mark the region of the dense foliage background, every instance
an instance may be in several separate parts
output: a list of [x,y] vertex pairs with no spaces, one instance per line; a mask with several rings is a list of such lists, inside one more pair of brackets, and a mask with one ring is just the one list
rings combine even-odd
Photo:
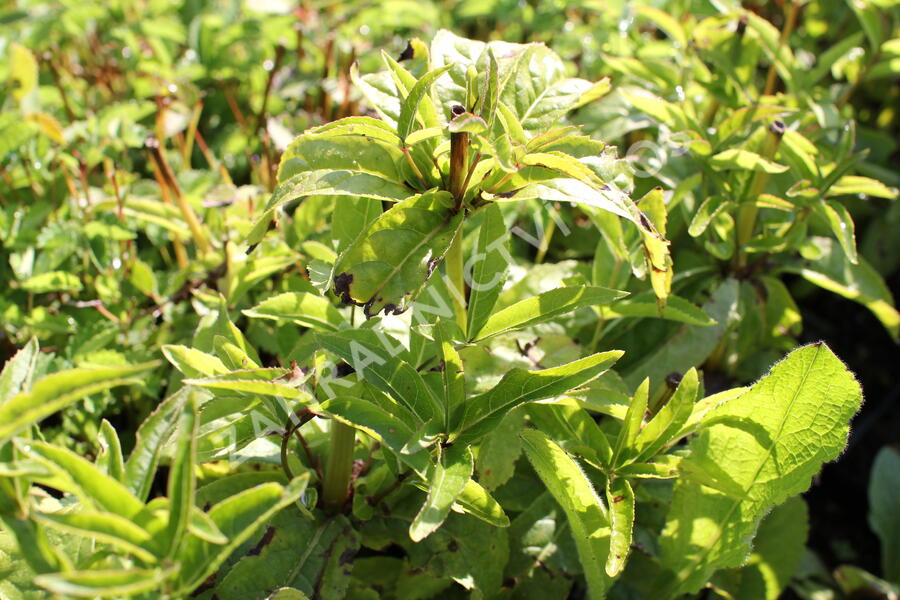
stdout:
[[[900,149],[900,7],[890,0],[748,2],[494,1],[433,2],[396,0],[346,2],[139,0],[33,2],[6,0],[0,8],[0,351],[0,364],[36,339],[32,379],[78,367],[142,368],[122,375],[122,386],[98,392],[41,422],[37,436],[92,460],[103,456],[113,427],[127,457],[135,446],[138,426],[193,373],[172,347],[218,351],[236,325],[243,352],[261,367],[288,368],[310,356],[307,323],[260,318],[260,303],[281,292],[318,292],[344,224],[325,198],[291,204],[256,253],[247,250],[279,181],[278,167],[293,138],[308,129],[351,115],[376,115],[376,104],[353,81],[385,69],[381,51],[422,77],[415,37],[428,42],[443,28],[475,41],[543,42],[563,59],[561,76],[611,82],[611,90],[566,117],[586,136],[616,148],[607,173],[622,180],[668,240],[675,280],[655,281],[639,234],[572,204],[526,201],[503,212],[507,228],[528,234],[511,236],[513,266],[501,305],[575,281],[629,290],[636,300],[606,314],[583,308],[571,318],[496,345],[490,358],[467,357],[467,373],[483,388],[509,369],[557,366],[597,350],[626,349],[592,408],[612,416],[646,376],[652,376],[651,404],[664,396],[666,374],[703,367],[706,394],[752,383],[797,345],[824,339],[858,376],[866,399],[841,460],[825,467],[805,497],[809,507],[808,547],[785,595],[804,598],[897,597],[900,526],[871,517],[874,457],[897,461],[886,446],[900,442],[900,390],[895,377],[900,320],[891,293],[900,281]],[[500,475],[485,473],[493,464],[479,454],[474,467],[509,512],[522,513],[521,494],[530,470],[517,445]],[[583,584],[572,581],[574,549],[562,541],[543,578],[568,577],[562,588],[543,580],[533,588],[584,594]],[[12,597],[32,584],[16,579],[15,545],[5,533],[0,539],[1,594]],[[351,594],[367,599],[383,565],[372,558],[355,563]],[[229,471],[227,461],[209,462],[197,469],[201,481],[214,481]],[[726,280],[735,282],[731,312],[704,305],[713,295],[721,301]],[[735,199],[742,195],[767,197],[748,222]],[[765,152],[773,118],[787,124],[787,133]],[[671,317],[656,319],[657,299],[668,291]],[[242,471],[279,463],[251,453]],[[223,440],[208,436],[198,450],[209,459]],[[166,492],[166,468],[152,482],[151,496]],[[329,441],[321,430],[308,436],[315,451]],[[420,572],[406,565],[408,595]],[[714,592],[726,597],[731,584],[723,575]],[[509,595],[532,593],[503,579]],[[340,309],[358,325],[362,310]],[[894,470],[878,486],[898,485]]]

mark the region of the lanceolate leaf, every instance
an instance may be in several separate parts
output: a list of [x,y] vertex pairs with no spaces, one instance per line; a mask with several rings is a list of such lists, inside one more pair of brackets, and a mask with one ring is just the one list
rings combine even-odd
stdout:
[[142,382],[138,375],[154,369],[159,365],[159,361],[137,365],[96,367],[72,369],[55,373],[39,380],[29,390],[18,393],[0,405],[0,440],[7,438],[22,429],[40,421],[83,397],[114,387],[125,385],[137,385]]
[[604,568],[610,549],[610,519],[607,509],[580,467],[563,449],[541,432],[534,430],[522,432],[526,454],[550,493],[562,508],[568,519],[587,581],[589,597],[596,600],[604,598],[611,581]]
[[785,270],[799,274],[814,284],[864,305],[877,317],[895,340],[900,339],[900,314],[895,307],[891,292],[878,272],[860,256],[856,265],[852,264],[832,239],[817,237],[813,241],[819,256],[811,260],[799,261],[786,267]]
[[65,532],[77,534],[116,546],[146,564],[153,564],[157,562],[157,558],[149,549],[153,547],[152,535],[142,527],[131,520],[113,513],[89,511],[67,512],[60,512],[54,513],[36,513],[34,516],[37,521]]
[[218,528],[230,540],[227,544],[219,545],[194,537],[190,538],[182,548],[179,558],[181,565],[177,578],[180,593],[190,593],[218,568],[221,563],[244,541],[254,533],[259,527],[280,510],[299,499],[305,489],[309,478],[308,474],[294,480],[286,489],[277,483],[265,483],[232,496],[218,503],[209,510],[208,515]]
[[439,355],[441,362],[438,368],[441,374],[441,387],[443,394],[442,402],[443,406],[443,426],[445,430],[449,429],[450,423],[450,416],[456,407],[462,404],[465,400],[465,382],[463,372],[463,366],[460,356],[453,346],[446,329],[445,322],[439,321],[435,329],[435,341],[439,346]]
[[145,507],[125,486],[102,472],[92,463],[68,450],[42,442],[21,440],[20,445],[25,453],[42,460],[51,468],[55,476],[50,482],[60,489],[74,494],[87,505],[92,505],[131,520]]
[[89,598],[106,597],[121,597],[150,592],[160,589],[165,581],[178,569],[175,565],[166,569],[141,570],[137,569],[91,570],[39,575],[35,579],[35,583],[48,590],[64,597],[85,597]]
[[625,296],[627,292],[600,287],[582,286],[573,286],[555,289],[523,300],[501,310],[490,316],[480,331],[472,336],[475,340],[483,340],[489,337],[505,333],[540,323],[582,307],[605,305]]
[[410,536],[413,541],[419,542],[437,529],[447,516],[453,504],[471,478],[474,466],[471,450],[467,445],[454,444],[444,450],[432,473],[427,497],[424,504],[410,526]]
[[808,488],[811,479],[824,463],[837,457],[846,443],[850,419],[858,409],[862,399],[860,387],[853,376],[824,344],[819,343],[794,351],[748,391],[715,409],[707,416],[706,425],[690,445],[691,455],[683,463],[709,475],[728,488],[740,491],[741,497],[734,497],[687,479],[678,479],[666,525],[661,537],[661,558],[665,573],[659,582],[656,597],[665,598],[698,590],[716,568],[740,566],[749,552],[749,542],[756,530],[760,519],[771,507]]
[[699,381],[696,369],[691,368],[684,376],[670,399],[640,432],[637,437],[635,447],[637,454],[634,460],[638,462],[650,460],[667,444],[676,436],[692,413],[697,397],[699,389]]
[[399,202],[381,216],[339,257],[334,270],[335,292],[346,302],[352,302],[364,306],[366,315],[370,317],[381,311],[399,313],[406,309],[424,286],[425,282],[444,256],[462,222],[462,212],[455,210],[451,194],[441,191],[432,191]]
[[481,329],[490,316],[505,282],[511,257],[507,248],[509,234],[504,222],[502,213],[496,204],[491,204],[484,209],[484,220],[481,226],[477,240],[467,264],[471,279],[469,283],[470,291],[467,309],[468,322],[466,331],[474,334]]
[[164,401],[147,417],[138,430],[135,445],[125,464],[125,484],[128,490],[142,501],[146,500],[156,471],[163,445],[175,427],[187,393],[184,389]]
[[517,369],[510,370],[494,388],[467,401],[456,435],[456,443],[472,443],[495,427],[509,410],[523,403],[561,395],[594,379],[613,365],[624,352],[618,351],[611,351],[592,355],[558,367],[536,371]]
[[37,339],[32,337],[14,356],[5,363],[0,375],[0,406],[18,393],[29,388],[39,349]]
[[358,375],[373,386],[405,406],[417,416],[421,423],[426,423],[436,416],[442,415],[443,409],[419,373],[408,363],[392,356],[386,348],[372,345],[358,336],[354,336],[350,332],[342,334],[319,335],[316,337],[321,347],[335,354],[348,363]]
[[189,521],[194,502],[196,483],[194,472],[197,448],[197,427],[196,402],[193,389],[182,407],[178,425],[178,437],[173,462],[169,471],[168,486],[169,512],[166,534],[168,556],[173,557],[181,542]]
[[[414,129],[416,115],[420,102],[427,93],[433,83],[450,68],[449,64],[429,72],[421,77],[410,90],[402,105],[397,128],[397,132],[402,143],[407,137]],[[438,125],[435,123],[429,123],[426,127]]]
[[120,441],[116,432],[112,425],[105,418],[101,422],[98,440],[101,450],[96,462],[99,467],[106,469],[107,474],[121,482],[125,483],[125,470],[124,463]]
[[635,502],[634,493],[630,484],[625,478],[617,478],[607,481],[606,493],[611,531],[609,555],[606,562],[606,573],[611,577],[616,577],[625,567],[631,548],[635,509]]

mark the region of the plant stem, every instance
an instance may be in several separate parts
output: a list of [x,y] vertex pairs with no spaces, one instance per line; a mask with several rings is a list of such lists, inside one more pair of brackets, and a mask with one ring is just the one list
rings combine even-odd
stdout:
[[[754,176],[742,201],[737,215],[736,232],[736,249],[732,265],[734,270],[740,270],[746,266],[747,256],[744,248],[751,238],[755,229],[758,212],[758,196],[762,193],[770,175],[764,171],[757,171]],[[774,157],[785,130],[784,124],[780,121],[774,121],[770,126],[760,154],[767,160]]]
[[535,263],[540,264],[542,263],[547,252],[556,227],[556,222],[551,218],[549,223],[544,231],[540,244],[536,254]]
[[466,176],[468,171],[468,162],[469,134],[465,132],[451,133],[450,183],[450,192],[456,202],[457,209],[462,208],[465,191]]
[[[786,44],[797,23],[801,2],[795,1],[791,1],[790,7],[779,41],[778,52]],[[775,90],[777,72],[775,59],[769,68],[763,95],[769,95],[773,94]]]
[[325,471],[325,477],[322,489],[322,502],[325,509],[334,512],[340,511],[345,504],[348,494],[352,470],[355,436],[355,429],[335,420],[331,420],[331,433],[330,452]]
[[447,273],[451,286],[451,297],[458,324],[463,333],[466,334],[467,320],[467,313],[465,295],[464,260],[462,243],[463,239],[463,228],[460,227],[445,257]]
[[171,169],[161,151],[159,142],[154,138],[148,138],[146,145],[150,150],[168,187],[173,193],[176,202],[200,252],[206,254],[210,249],[210,245],[194,211],[183,194]]

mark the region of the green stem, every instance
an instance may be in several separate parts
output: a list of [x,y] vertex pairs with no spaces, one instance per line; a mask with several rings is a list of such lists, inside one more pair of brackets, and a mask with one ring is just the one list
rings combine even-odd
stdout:
[[[747,266],[747,255],[745,247],[752,237],[756,224],[758,213],[758,196],[762,193],[770,175],[764,171],[757,171],[754,175],[747,192],[743,198],[737,215],[736,232],[736,250],[732,264],[733,270],[740,270]],[[764,159],[773,159],[785,130],[784,124],[780,121],[775,121],[770,126],[760,154]]]
[[331,424],[331,436],[330,451],[325,472],[325,477],[322,488],[322,504],[327,511],[338,512],[342,510],[348,496],[352,471],[355,437],[355,429],[332,419]]
[[535,263],[538,264],[542,263],[549,248],[550,243],[556,227],[556,222],[551,218],[549,223],[546,228],[543,235],[538,249],[536,254]]
[[451,297],[458,324],[463,333],[466,334],[467,320],[467,311],[465,297],[464,262],[462,240],[464,230],[460,227],[445,257],[447,274],[451,284]]

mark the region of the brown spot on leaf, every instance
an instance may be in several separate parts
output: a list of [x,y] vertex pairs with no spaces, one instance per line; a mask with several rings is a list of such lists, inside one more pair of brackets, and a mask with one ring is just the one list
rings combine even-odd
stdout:
[[613,498],[613,502],[616,503],[623,501],[625,499],[624,495],[618,495]]
[[275,528],[271,526],[268,526],[266,531],[258,544],[248,552],[248,556],[255,556],[260,554],[263,548],[269,544],[273,539],[276,532]]
[[414,58],[414,50],[410,41],[407,42],[407,46],[403,51],[398,58],[398,62],[400,62]]
[[341,273],[334,278],[334,293],[340,296],[342,302],[346,304],[354,303],[350,294],[350,286],[353,280],[353,275],[349,273]]

